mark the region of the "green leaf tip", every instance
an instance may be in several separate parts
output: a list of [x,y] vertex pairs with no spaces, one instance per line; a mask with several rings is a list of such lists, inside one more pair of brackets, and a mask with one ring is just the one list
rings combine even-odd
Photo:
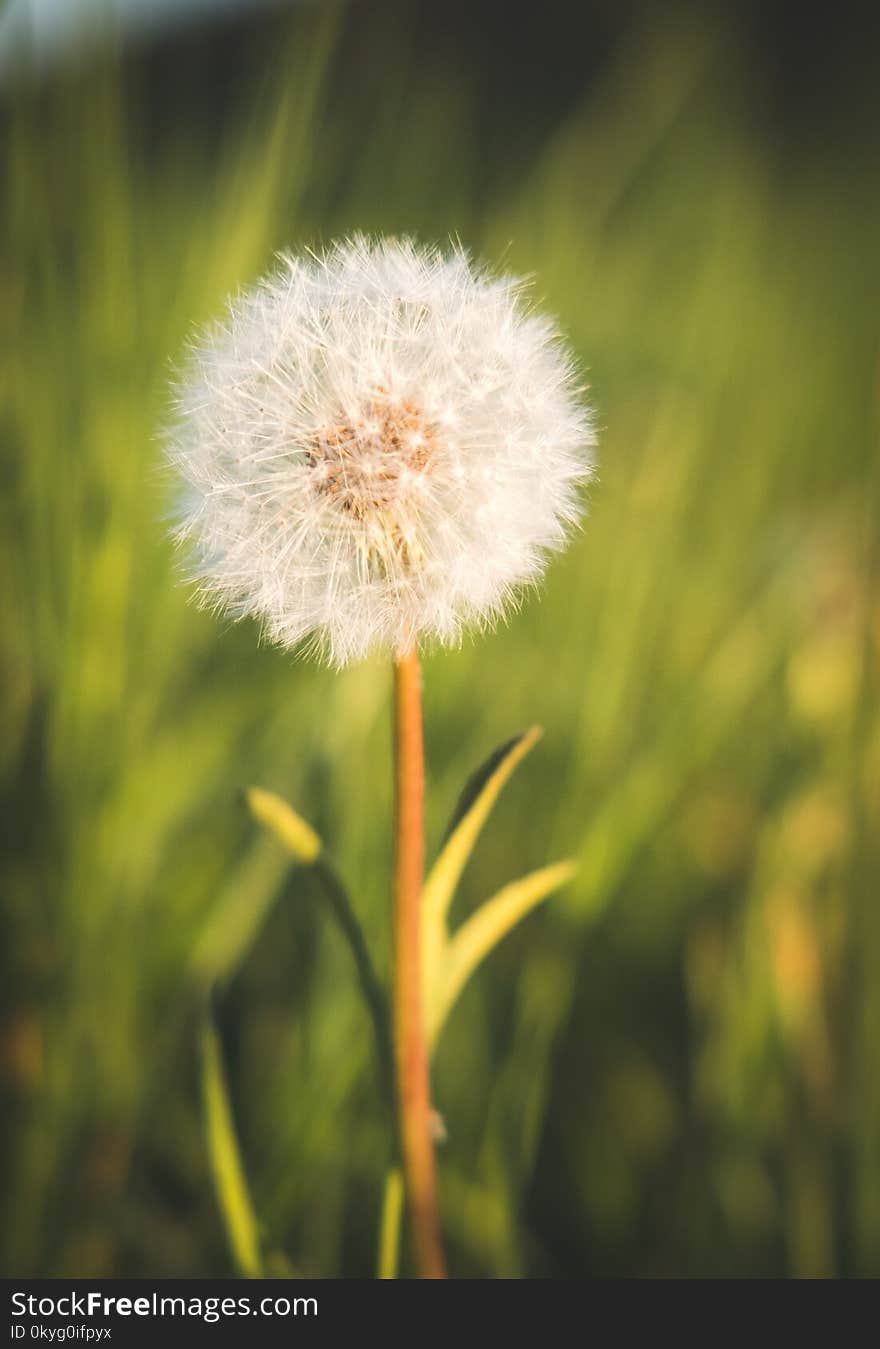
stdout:
[[253,817],[273,834],[298,862],[304,865],[312,865],[322,852],[322,840],[315,830],[279,796],[262,788],[252,786],[245,789],[245,801]]
[[507,780],[517,764],[542,736],[544,730],[539,726],[534,726],[498,746],[468,779],[458,799],[443,839],[445,843],[478,800],[484,788],[503,767],[508,764],[508,770],[504,775],[501,785]]
[[214,1184],[230,1247],[236,1265],[243,1277],[256,1278],[263,1276],[257,1222],[253,1209],[237,1138],[218,1036],[207,1010],[202,1021],[201,1034],[202,1087],[205,1130]]
[[517,767],[544,733],[539,725],[533,727],[494,750],[467,782],[454,811],[439,855],[426,880],[423,892],[424,923],[427,931],[443,926],[459,880],[482,829],[501,791]]
[[438,858],[424,883],[422,908],[423,984],[428,1034],[433,1049],[451,1009],[469,977],[508,932],[536,906],[570,879],[576,868],[568,860],[542,868],[504,887],[468,918],[451,938],[448,932],[447,917],[460,878],[485,823],[506,782],[543,734],[540,726],[534,726],[495,749],[469,779],[457,803]]

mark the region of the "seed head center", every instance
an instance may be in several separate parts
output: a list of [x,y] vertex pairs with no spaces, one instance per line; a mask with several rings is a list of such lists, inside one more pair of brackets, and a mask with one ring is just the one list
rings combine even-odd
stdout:
[[393,398],[380,390],[356,415],[346,414],[313,432],[306,446],[306,459],[312,470],[317,490],[348,515],[360,521],[393,509],[417,479],[429,471],[437,446],[431,425],[417,406],[409,400]]

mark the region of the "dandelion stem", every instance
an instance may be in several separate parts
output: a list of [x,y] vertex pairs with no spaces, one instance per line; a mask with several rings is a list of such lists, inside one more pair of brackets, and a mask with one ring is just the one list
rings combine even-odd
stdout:
[[417,653],[412,651],[394,661],[394,755],[395,777],[393,936],[394,942],[393,1016],[399,1137],[408,1216],[416,1271],[419,1278],[445,1278],[445,1265],[439,1231],[436,1174],[431,1118],[428,1049],[422,991],[421,910],[424,857],[423,824],[424,770],[420,671]]

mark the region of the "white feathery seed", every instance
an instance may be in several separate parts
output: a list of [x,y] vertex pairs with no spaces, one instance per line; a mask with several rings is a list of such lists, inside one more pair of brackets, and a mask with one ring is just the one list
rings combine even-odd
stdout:
[[237,616],[254,615],[271,641],[290,647],[306,641],[337,667],[381,647],[400,654],[423,639],[457,642],[465,625],[492,621],[542,572],[547,554],[561,547],[581,512],[580,487],[591,477],[593,434],[573,365],[552,322],[527,310],[520,282],[481,270],[459,247],[446,253],[405,240],[372,241],[355,237],[320,256],[282,257],[276,270],[231,302],[226,318],[195,341],[176,387],[175,414],[166,436],[166,455],[184,482],[177,535],[195,550],[202,598]]

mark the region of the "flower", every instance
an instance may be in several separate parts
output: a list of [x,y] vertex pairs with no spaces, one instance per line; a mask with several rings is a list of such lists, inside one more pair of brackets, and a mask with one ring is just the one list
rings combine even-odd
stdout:
[[166,436],[166,454],[187,488],[179,513],[178,536],[195,548],[202,599],[234,614],[256,616],[270,640],[289,647],[307,641],[337,667],[383,646],[399,654],[426,637],[455,643],[466,624],[491,622],[543,569],[547,553],[561,547],[581,511],[579,487],[591,476],[593,435],[571,361],[552,322],[527,310],[519,281],[492,276],[457,247],[446,253],[404,240],[352,239],[319,256],[282,256],[276,270],[231,302],[226,319],[195,340],[176,387],[175,413]]

